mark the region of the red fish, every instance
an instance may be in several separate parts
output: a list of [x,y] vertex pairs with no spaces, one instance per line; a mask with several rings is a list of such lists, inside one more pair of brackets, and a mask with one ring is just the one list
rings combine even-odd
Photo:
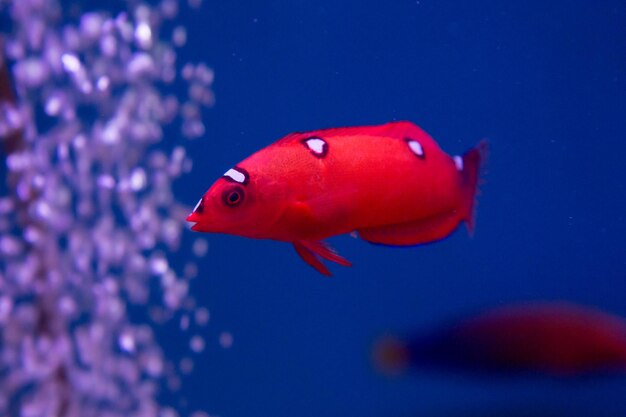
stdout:
[[486,153],[486,143],[482,142],[462,156],[448,156],[428,134],[413,123],[401,121],[377,126],[334,128],[287,135],[273,144],[255,153],[229,170],[209,188],[186,220],[194,223],[192,230],[290,242],[302,259],[324,275],[331,274],[320,258],[346,266],[352,265],[322,241],[332,236],[356,231],[362,239],[372,243],[399,246],[415,245],[435,241],[446,237],[463,221],[471,232],[473,228],[473,209],[480,167]]
[[563,377],[619,372],[626,373],[626,320],[590,308],[564,303],[540,303],[539,304],[515,305],[496,309],[405,340],[386,338],[377,345],[374,351],[375,360],[380,369],[393,374],[408,367],[446,369],[508,375],[529,373]]

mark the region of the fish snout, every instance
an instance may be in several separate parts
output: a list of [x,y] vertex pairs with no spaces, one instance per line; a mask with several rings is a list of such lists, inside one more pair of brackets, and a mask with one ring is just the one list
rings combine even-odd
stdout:
[[206,226],[203,226],[201,216],[197,211],[193,212],[187,216],[186,221],[192,224],[190,228],[193,231],[203,232],[207,230]]
[[194,231],[199,231],[198,228],[199,227],[198,223],[194,223],[191,227],[191,230]]
[[200,232],[211,232],[213,231],[210,226],[204,223],[200,222],[195,222],[194,224],[193,220],[191,223],[193,223],[190,229],[193,231]]

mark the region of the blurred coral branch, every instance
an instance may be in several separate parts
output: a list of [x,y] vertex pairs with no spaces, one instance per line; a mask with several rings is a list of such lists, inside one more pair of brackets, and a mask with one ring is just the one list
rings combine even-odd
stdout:
[[[0,35],[0,104],[5,103],[12,105],[16,105],[16,100],[8,64],[4,56],[4,40]],[[4,145],[4,149],[7,155],[24,147],[20,130],[15,130],[17,131],[10,132],[6,138],[2,138]]]

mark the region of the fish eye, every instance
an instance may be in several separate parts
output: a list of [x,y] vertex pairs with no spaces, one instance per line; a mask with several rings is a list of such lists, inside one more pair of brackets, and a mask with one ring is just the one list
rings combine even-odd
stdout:
[[228,206],[234,207],[241,203],[244,197],[244,191],[242,187],[233,187],[233,188],[226,189],[222,195],[222,199],[224,203]]

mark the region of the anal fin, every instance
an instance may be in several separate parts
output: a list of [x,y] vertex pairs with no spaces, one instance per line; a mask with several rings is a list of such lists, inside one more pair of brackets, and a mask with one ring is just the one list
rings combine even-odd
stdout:
[[329,245],[321,241],[297,241],[293,243],[294,248],[298,254],[305,262],[324,275],[328,276],[332,275],[328,269],[320,260],[318,256],[329,261],[336,263],[343,266],[351,266],[350,262],[336,253]]
[[370,228],[360,229],[358,232],[361,238],[371,243],[395,246],[409,246],[433,242],[445,238],[455,230],[462,218],[456,211],[451,211],[442,214],[410,222]]

